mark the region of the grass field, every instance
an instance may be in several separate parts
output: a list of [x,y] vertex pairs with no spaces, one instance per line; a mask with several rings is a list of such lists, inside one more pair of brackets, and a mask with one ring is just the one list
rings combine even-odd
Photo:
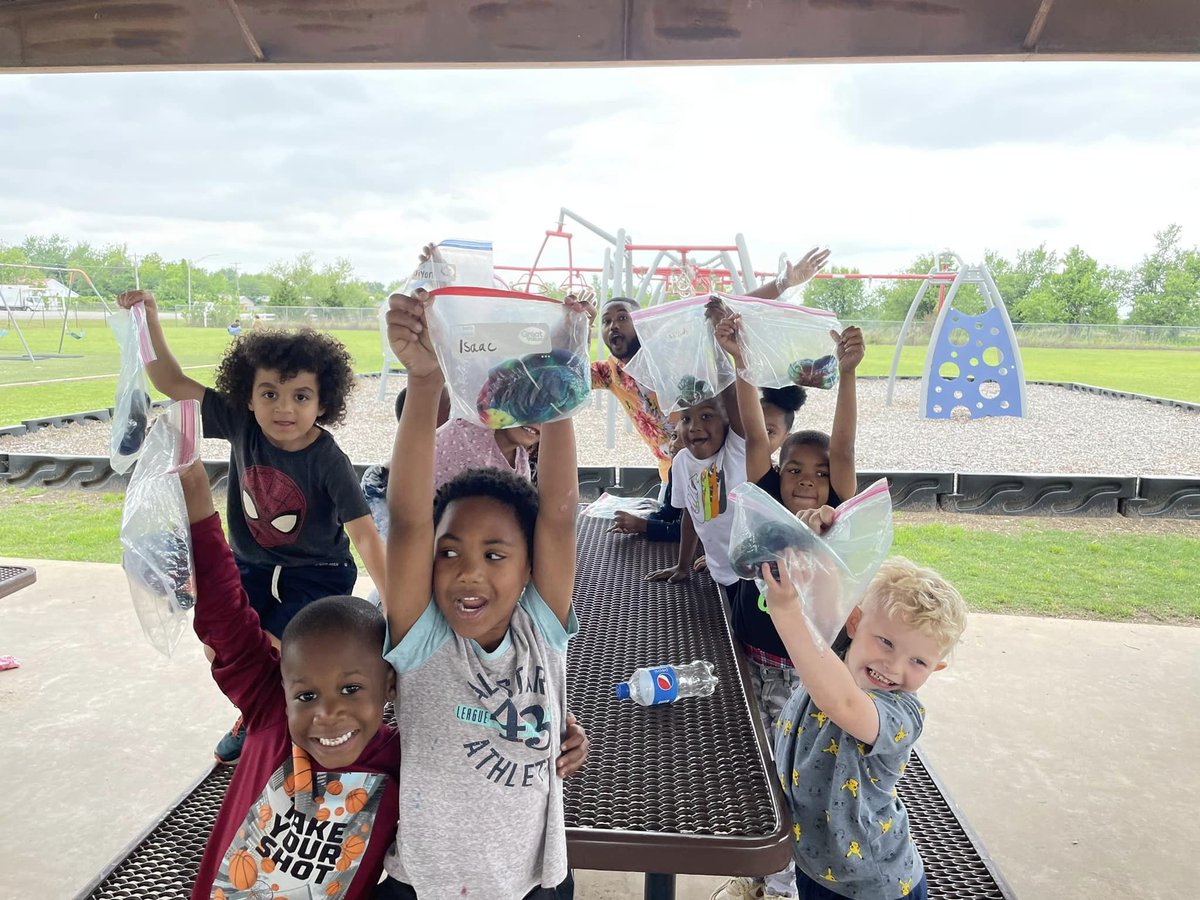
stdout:
[[[112,333],[100,320],[86,321],[83,340],[67,338],[63,352],[82,355],[73,359],[53,359],[34,362],[0,359],[0,425],[17,423],[24,419],[109,407],[113,402],[120,357]],[[1027,348],[1022,353],[1028,380],[1072,381],[1130,391],[1200,402],[1200,351],[1065,349]],[[203,329],[166,325],[167,338],[180,363],[198,380],[210,384],[214,366],[231,339],[223,329]],[[348,330],[332,332],[348,346],[359,372],[378,371],[381,364],[380,338],[375,331]],[[864,375],[886,375],[891,365],[892,346],[870,346],[861,370]],[[57,351],[57,328],[22,325],[34,353]],[[925,348],[905,347],[898,373],[906,375],[921,375]],[[20,355],[22,348],[14,330],[0,338],[0,357]],[[41,381],[54,381],[47,384],[26,384]]]
[[[990,612],[1127,621],[1156,621],[1200,625],[1200,568],[1182,561],[1200,559],[1200,534],[1097,533],[1048,529],[1036,520],[1004,523],[1004,536],[989,530],[989,517],[978,517],[978,528],[931,523],[897,525],[894,552],[939,570],[958,586],[974,610]],[[118,535],[123,499],[122,494],[0,487],[0,555],[7,556],[115,563],[120,561]]]

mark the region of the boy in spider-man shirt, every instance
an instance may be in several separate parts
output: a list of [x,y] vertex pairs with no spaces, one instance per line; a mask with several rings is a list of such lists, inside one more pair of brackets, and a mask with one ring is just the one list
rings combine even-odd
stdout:
[[[319,597],[352,593],[358,575],[349,544],[357,548],[376,586],[382,589],[385,563],[383,545],[349,459],[324,427],[342,421],[355,380],[347,348],[330,335],[304,329],[294,332],[272,329],[254,330],[231,341],[216,370],[214,391],[186,375],[168,348],[152,293],[134,290],[117,297],[122,309],[143,303],[148,330],[157,358],[145,367],[154,386],[173,400],[195,399],[201,402],[204,435],[230,441],[227,514],[229,538],[251,606],[259,615],[263,627],[275,644],[294,615]],[[236,763],[246,731],[240,719],[216,746],[216,759],[227,764]]]

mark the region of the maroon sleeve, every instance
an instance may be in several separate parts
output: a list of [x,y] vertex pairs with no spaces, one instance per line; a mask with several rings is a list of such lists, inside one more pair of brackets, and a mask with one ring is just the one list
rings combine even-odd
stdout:
[[262,723],[284,717],[286,709],[281,683],[278,653],[262,628],[257,614],[249,605],[234,558],[223,533],[219,515],[215,514],[206,520],[192,525],[191,530],[196,576],[196,598],[194,628],[200,640],[215,652],[211,673],[219,688],[242,712],[248,728],[256,728]]

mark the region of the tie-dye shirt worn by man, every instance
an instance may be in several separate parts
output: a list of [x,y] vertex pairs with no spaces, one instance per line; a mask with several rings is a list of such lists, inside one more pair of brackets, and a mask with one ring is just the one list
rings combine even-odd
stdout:
[[592,364],[592,389],[608,389],[622,406],[639,434],[655,456],[662,480],[667,480],[671,464],[671,433],[668,418],[659,407],[655,394],[646,390],[625,372],[621,361],[614,356]]

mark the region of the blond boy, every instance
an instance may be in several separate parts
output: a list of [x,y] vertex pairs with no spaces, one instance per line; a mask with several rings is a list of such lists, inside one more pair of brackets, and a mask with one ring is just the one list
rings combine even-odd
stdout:
[[[924,899],[928,894],[922,861],[910,834],[906,810],[895,789],[924,725],[926,711],[916,694],[931,674],[945,668],[947,656],[965,629],[967,608],[960,594],[935,572],[898,557],[886,561],[846,623],[851,642],[843,659],[816,646],[804,621],[797,594],[783,566],[778,580],[764,566],[768,609],[804,686],[796,691],[776,722],[776,765],[791,811],[799,896],[811,900],[845,897],[867,900]],[[827,529],[833,510],[824,507],[800,515],[817,533]]]

